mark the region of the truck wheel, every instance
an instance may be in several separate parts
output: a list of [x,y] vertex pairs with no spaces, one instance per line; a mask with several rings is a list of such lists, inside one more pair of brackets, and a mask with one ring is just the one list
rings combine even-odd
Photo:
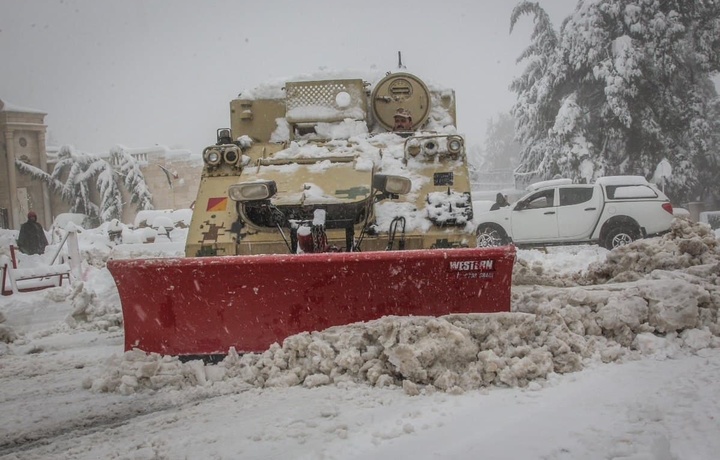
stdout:
[[625,225],[621,225],[612,228],[607,234],[604,241],[604,245],[607,249],[611,250],[617,247],[626,245],[638,239],[638,232],[630,226]]
[[502,246],[508,244],[509,241],[503,229],[494,226],[485,224],[479,226],[476,232],[477,240],[477,247],[489,247]]

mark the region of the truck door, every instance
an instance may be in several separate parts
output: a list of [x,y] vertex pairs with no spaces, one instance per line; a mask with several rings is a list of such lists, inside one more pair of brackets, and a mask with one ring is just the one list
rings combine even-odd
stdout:
[[602,209],[601,196],[599,189],[595,186],[591,185],[574,185],[559,188],[559,204],[557,211],[559,234],[561,240],[584,240],[589,238],[595,226]]
[[511,216],[512,226],[513,240],[518,243],[540,241],[552,241],[558,239],[557,208],[555,205],[555,188],[551,188],[545,190],[539,191],[518,202],[514,208]]

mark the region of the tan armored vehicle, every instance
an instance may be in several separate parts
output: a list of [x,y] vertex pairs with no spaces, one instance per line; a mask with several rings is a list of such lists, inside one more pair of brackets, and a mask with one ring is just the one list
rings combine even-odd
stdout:
[[231,102],[230,128],[218,129],[216,143],[202,152],[205,164],[186,245],[186,259],[151,261],[115,261],[109,265],[121,293],[126,327],[126,346],[169,354],[224,354],[231,346],[244,351],[259,351],[291,334],[388,315],[437,315],[450,313],[508,311],[511,267],[515,256],[512,248],[477,249],[472,219],[472,206],[464,139],[455,128],[455,99],[453,90],[430,88],[413,74],[392,72],[373,84],[358,78],[286,82],[283,88],[242,95]]
[[[453,91],[431,92],[421,80],[411,74],[399,73],[386,76],[371,91],[363,80],[340,80],[287,82],[283,99],[236,99],[231,102],[231,131],[219,129],[217,145],[206,148],[203,154],[206,163],[186,247],[186,256],[346,251],[372,251],[395,247],[409,249],[475,247],[469,181],[463,136],[455,134],[455,104]],[[408,133],[392,133],[395,114],[399,109],[413,117]],[[440,132],[425,131],[428,125],[439,128]],[[305,243],[311,233],[314,241]]]

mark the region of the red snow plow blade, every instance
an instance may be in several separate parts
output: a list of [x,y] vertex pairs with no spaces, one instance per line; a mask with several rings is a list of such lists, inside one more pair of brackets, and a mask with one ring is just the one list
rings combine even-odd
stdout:
[[126,351],[134,348],[166,355],[225,355],[233,347],[239,352],[260,352],[292,335],[305,331],[318,331],[333,326],[376,319],[387,315],[410,316],[437,316],[455,313],[485,313],[510,311],[510,290],[515,251],[514,246],[495,248],[447,249],[290,255],[230,256],[215,257],[109,261],[107,265],[117,285],[123,309]]

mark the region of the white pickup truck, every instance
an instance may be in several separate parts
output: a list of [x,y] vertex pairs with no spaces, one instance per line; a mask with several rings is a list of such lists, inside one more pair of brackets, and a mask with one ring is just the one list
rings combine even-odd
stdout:
[[661,234],[668,231],[673,217],[673,208],[667,197],[658,189],[641,176],[611,176],[599,178],[594,184],[574,184],[568,179],[559,179],[537,183],[528,187],[529,193],[510,206],[476,215],[478,246],[494,246],[512,243],[519,245],[544,245],[582,243],[596,243],[609,249],[626,244],[640,238]]

